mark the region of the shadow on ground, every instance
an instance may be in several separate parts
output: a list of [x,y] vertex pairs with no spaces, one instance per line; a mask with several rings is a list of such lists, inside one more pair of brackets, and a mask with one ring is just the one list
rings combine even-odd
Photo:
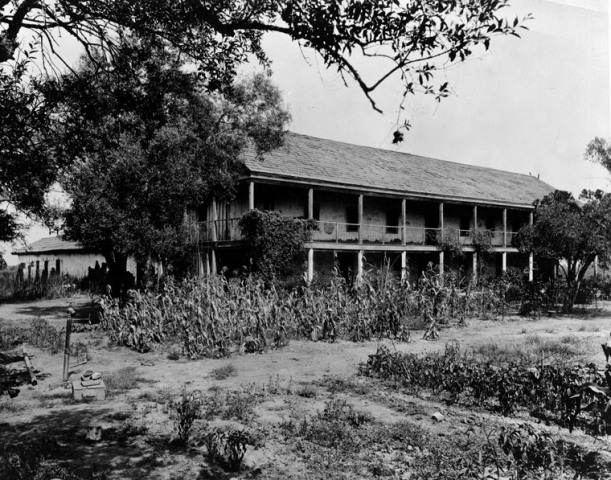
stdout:
[[[173,450],[168,441],[163,439],[153,442],[147,442],[145,436],[120,436],[112,435],[113,427],[120,426],[126,416],[111,408],[102,408],[85,404],[37,415],[25,423],[9,424],[0,424],[0,457],[17,451],[40,455],[63,464],[85,478],[89,478],[93,472],[104,472],[114,478],[146,479],[154,477],[153,471],[159,467],[159,458]],[[98,442],[91,442],[86,439],[88,427],[93,424],[104,425],[102,440]],[[200,452],[190,451],[181,452],[188,456],[200,456]]]

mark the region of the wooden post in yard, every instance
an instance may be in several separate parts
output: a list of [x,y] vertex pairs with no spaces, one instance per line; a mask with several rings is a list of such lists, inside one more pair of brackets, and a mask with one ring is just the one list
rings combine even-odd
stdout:
[[62,379],[64,382],[68,381],[69,375],[69,370],[70,348],[70,341],[72,320],[72,316],[71,314],[67,321],[66,326],[65,346],[64,353],[63,375]]

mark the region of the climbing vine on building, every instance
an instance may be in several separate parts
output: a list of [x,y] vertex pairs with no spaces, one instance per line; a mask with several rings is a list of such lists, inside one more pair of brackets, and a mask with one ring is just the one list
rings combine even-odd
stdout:
[[312,232],[316,227],[316,223],[312,220],[295,219],[281,216],[278,212],[262,211],[255,209],[244,214],[238,223],[246,246],[247,253],[251,259],[253,269],[269,280],[301,273],[307,255],[305,245],[311,238]]

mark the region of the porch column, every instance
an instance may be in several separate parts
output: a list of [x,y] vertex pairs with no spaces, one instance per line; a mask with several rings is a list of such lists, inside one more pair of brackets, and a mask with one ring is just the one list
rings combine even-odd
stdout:
[[[534,276],[534,256],[532,252],[529,256],[529,282],[533,282]],[[529,217],[529,224],[532,226],[534,222],[534,216],[532,211],[531,210]]]
[[[503,210],[503,246],[507,248],[507,210],[505,207]],[[504,257],[506,261],[506,256],[504,256]],[[502,270],[505,271],[505,269]]]
[[254,192],[255,185],[253,181],[250,181],[249,184],[248,192],[249,210],[254,210],[255,206],[254,197]]
[[402,281],[406,279],[407,273],[407,255],[405,251],[401,251],[401,279]]
[[[361,193],[358,197],[358,240],[359,244],[362,244],[362,236],[363,208],[363,196]],[[361,255],[362,257],[362,252]]]
[[473,228],[475,231],[478,227],[478,210],[477,205],[474,205],[473,208]]
[[359,281],[362,277],[363,273],[363,254],[364,256],[363,250],[359,250],[357,253],[357,278]]
[[478,260],[478,256],[477,252],[473,252],[473,265],[472,263],[474,281],[477,281],[477,274]]
[[214,275],[218,274],[217,273],[217,265],[215,251],[213,248],[211,251],[211,273]]
[[198,278],[200,278],[204,276],[204,266],[202,256],[200,249],[199,243],[198,241],[197,248],[197,274]]
[[506,272],[507,268],[507,252],[503,252],[502,255],[502,272]]
[[314,217],[314,191],[312,188],[308,189],[308,219],[313,219]]
[[442,275],[443,277],[444,271],[444,253],[445,252],[441,251],[439,253],[439,269],[440,275]]
[[208,251],[206,251],[205,258],[205,271],[206,275],[210,275],[211,273],[210,259],[210,255]]
[[402,226],[402,245],[406,245],[406,238],[407,234],[406,225],[407,220],[406,219],[406,199],[402,199],[401,204]]
[[312,282],[313,278],[314,270],[314,252],[313,248],[309,248],[308,250],[307,265],[307,269],[306,280],[308,283]]
[[212,222],[213,220],[212,227],[212,241],[215,242],[217,241],[217,226],[218,216],[217,207],[217,203],[215,198],[212,198]]
[[594,275],[597,276],[598,276],[599,272],[599,259],[598,255],[596,255],[594,261]]
[[439,225],[440,231],[443,231],[444,225],[444,204],[442,201],[439,205]]

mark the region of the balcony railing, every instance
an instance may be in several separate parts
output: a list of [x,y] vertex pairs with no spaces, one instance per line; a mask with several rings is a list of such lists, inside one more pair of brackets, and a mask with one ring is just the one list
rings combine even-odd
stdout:
[[[383,225],[320,221],[316,221],[317,229],[312,232],[312,242],[319,242],[345,244],[359,244],[404,245],[433,246],[438,245],[441,230],[437,228],[429,228],[408,226],[404,227]],[[240,230],[238,226],[239,218],[202,222],[193,225],[189,228],[191,240],[205,243],[216,242],[238,241],[242,239]],[[491,244],[495,247],[503,246],[504,235],[502,231],[491,231]],[[472,245],[472,239],[469,230],[459,230],[459,237],[461,245],[468,246]],[[517,232],[507,232],[507,246],[511,246],[513,238],[517,235]]]

